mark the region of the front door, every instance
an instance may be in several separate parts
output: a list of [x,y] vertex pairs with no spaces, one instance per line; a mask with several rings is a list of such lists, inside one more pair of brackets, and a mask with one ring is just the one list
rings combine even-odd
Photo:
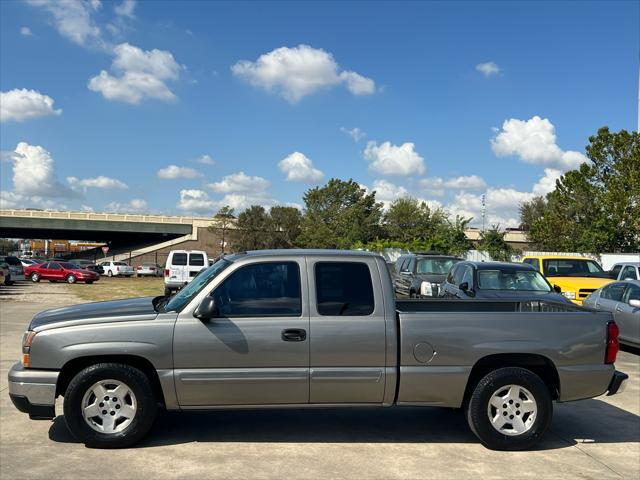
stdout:
[[50,262],[47,271],[47,279],[54,281],[60,281],[64,280],[64,273],[62,267],[58,263],[54,262]]
[[[374,259],[366,258],[360,261],[330,261],[321,257],[308,260],[310,284],[316,286],[310,289],[310,339],[310,403],[382,403],[385,391],[386,333],[384,307],[380,285],[380,274]],[[372,283],[372,274],[378,280]]]
[[309,324],[306,265],[303,258],[296,261],[269,261],[229,267],[225,276],[210,294],[214,297],[219,308],[219,317],[204,322],[190,315],[179,314],[174,337],[174,361],[176,389],[180,406],[266,405],[271,404],[306,404],[309,399]]
[[617,303],[614,314],[614,318],[620,330],[620,338],[627,343],[632,343],[640,346],[640,308],[630,305],[630,300],[640,300],[640,287],[632,283],[628,283],[622,301]]

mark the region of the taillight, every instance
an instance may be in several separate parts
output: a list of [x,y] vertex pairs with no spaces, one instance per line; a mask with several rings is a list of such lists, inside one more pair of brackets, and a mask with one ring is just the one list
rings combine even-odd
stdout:
[[605,364],[613,364],[615,361],[620,348],[619,341],[619,328],[615,322],[609,322],[607,325],[607,342],[605,356]]
[[165,269],[164,272],[164,277],[169,277],[170,273],[169,269]]

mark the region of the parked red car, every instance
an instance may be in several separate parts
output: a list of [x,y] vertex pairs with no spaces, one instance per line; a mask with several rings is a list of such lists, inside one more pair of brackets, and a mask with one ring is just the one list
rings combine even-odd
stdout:
[[81,268],[77,265],[67,262],[56,262],[53,261],[31,266],[25,268],[25,277],[29,278],[34,282],[39,282],[42,278],[51,282],[66,282],[72,284],[78,282],[84,282],[88,284],[98,281],[100,277],[97,273]]

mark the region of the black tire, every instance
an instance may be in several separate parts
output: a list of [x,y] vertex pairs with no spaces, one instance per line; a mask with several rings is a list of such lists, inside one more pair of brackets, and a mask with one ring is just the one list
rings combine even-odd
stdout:
[[40,281],[40,275],[36,272],[35,272],[31,274],[31,278],[30,276],[32,282],[36,283]]
[[[517,367],[508,367],[492,371],[480,380],[474,389],[468,403],[466,414],[468,423],[472,431],[485,447],[494,450],[512,451],[529,449],[541,439],[551,423],[553,408],[552,400],[549,390],[540,377],[526,369]],[[508,435],[500,432],[493,427],[488,414],[489,402],[495,391],[507,385],[515,385],[523,387],[529,391],[536,403],[537,409],[536,415],[529,429],[523,433],[516,435]]]
[[108,278],[109,277],[113,277],[113,274],[111,270],[110,269],[107,273]]
[[[115,363],[102,363],[85,368],[74,377],[67,388],[64,397],[64,416],[67,426],[73,435],[88,447],[95,448],[121,448],[129,446],[139,441],[148,433],[154,422],[157,412],[157,402],[150,381],[144,373],[137,369],[128,365]],[[137,401],[136,413],[130,425],[120,432],[109,434],[100,433],[91,428],[84,419],[82,412],[82,401],[85,394],[96,382],[107,379],[118,380],[126,384],[133,392]]]
[[172,295],[172,289],[171,289],[167,287],[165,287],[164,291],[164,295],[167,296],[167,297]]
[[409,296],[410,299],[414,299],[417,298],[415,292],[412,290],[411,289]]
[[93,281],[87,281],[84,283],[89,284],[93,284]]
[[68,274],[66,278],[66,282],[69,284],[75,284],[77,280],[77,278],[72,274]]

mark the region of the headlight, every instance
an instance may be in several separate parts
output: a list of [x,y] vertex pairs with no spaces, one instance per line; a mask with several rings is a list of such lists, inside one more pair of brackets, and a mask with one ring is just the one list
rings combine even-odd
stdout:
[[575,292],[571,291],[566,291],[562,292],[562,295],[571,300],[574,300],[576,297]]
[[33,331],[28,331],[23,335],[22,346],[22,365],[27,369],[30,365],[30,350],[34,339],[37,333]]
[[429,282],[423,282],[421,283],[420,292],[421,296],[433,296],[433,288],[431,283]]

